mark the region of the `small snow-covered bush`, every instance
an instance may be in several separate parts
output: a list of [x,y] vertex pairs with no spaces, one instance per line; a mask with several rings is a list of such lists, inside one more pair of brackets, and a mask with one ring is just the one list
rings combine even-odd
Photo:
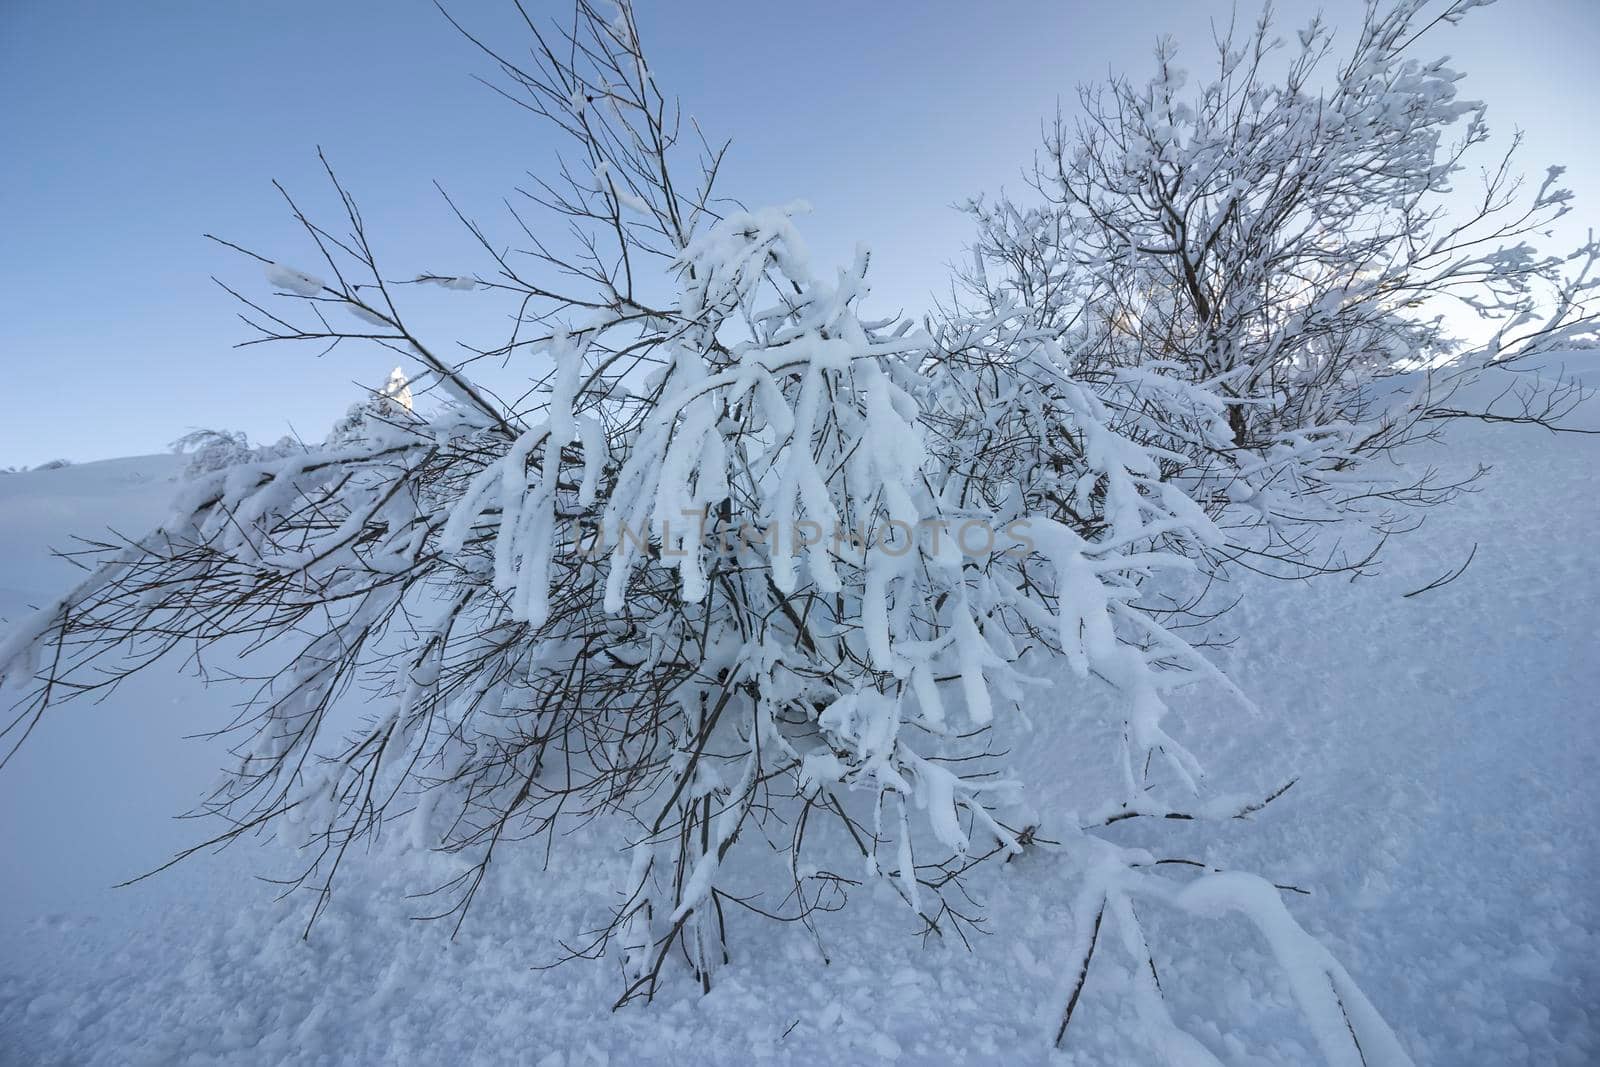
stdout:
[[[329,169],[349,231],[340,236],[293,210],[323,259],[314,274],[252,252],[275,303],[234,291],[261,340],[382,343],[419,368],[352,409],[323,442],[254,449],[235,435],[203,434],[171,519],[134,543],[107,547],[93,575],[0,647],[0,672],[33,683],[6,732],[14,747],[60,698],[100,691],[169,652],[238,637],[292,653],[235,723],[237,766],[204,806],[229,820],[220,842],[279,824],[300,833],[315,921],[351,848],[398,822],[421,844],[462,857],[433,914],[462,922],[491,865],[531,838],[606,819],[628,840],[609,917],[573,955],[613,957],[625,975],[617,1002],[649,997],[674,969],[707,987],[728,958],[726,908],[810,924],[865,884],[885,884],[926,932],[959,934],[982,916],[965,883],[974,865],[1049,840],[1081,860],[1060,1042],[1106,923],[1127,951],[1150,962],[1134,899],[1190,914],[1244,912],[1269,940],[1329,1059],[1403,1061],[1398,1044],[1346,973],[1299,929],[1267,881],[1114,845],[1100,830],[1131,818],[1240,818],[1267,804],[1208,795],[1199,761],[1166,728],[1170,694],[1203,677],[1228,701],[1247,703],[1185,638],[1172,582],[1252,552],[1308,558],[1314,542],[1282,531],[1405,494],[1380,487],[1365,463],[1441,413],[1436,392],[1405,395],[1376,414],[1375,381],[1444,353],[1442,334],[1408,314],[1411,296],[1464,274],[1514,308],[1521,280],[1557,280],[1546,262],[1512,251],[1455,274],[1373,273],[1408,240],[1408,205],[1443,181],[1434,130],[1469,115],[1441,69],[1401,58],[1419,3],[1376,15],[1331,104],[1302,87],[1327,39],[1313,26],[1285,90],[1260,85],[1251,62],[1225,51],[1221,80],[1180,113],[1170,65],[1148,91],[1120,86],[1080,151],[1053,140],[1061,170],[1045,208],[982,207],[971,303],[921,325],[868,317],[869,255],[826,275],[807,261],[794,208],[737,210],[713,192],[723,150],[683,135],[645,62],[630,7],[610,17],[580,0],[571,29],[535,37],[526,64],[483,46],[525,105],[568,134],[574,155],[530,196],[547,218],[516,218],[532,249],[515,255],[461,215],[488,264],[477,276],[424,273],[399,284],[380,270],[360,212]],[[1115,693],[1124,720],[1114,792],[1091,800],[1071,825],[1041,825],[990,742],[1057,663]],[[515,330],[502,347],[458,361],[412,327],[402,297],[417,283],[509,307]],[[521,395],[504,400],[468,372],[484,356],[536,368]],[[1175,1047],[1205,1050],[1171,1023],[1151,968],[1134,995]],[[334,727],[337,703],[361,682],[366,722],[352,733]],[[1577,282],[1544,337],[1584,324]],[[1308,218],[1381,237],[1310,238]],[[576,226],[576,247],[556,252],[548,217]],[[1368,205],[1353,160],[1388,199]],[[1237,531],[1267,531],[1266,549],[1241,544]]]

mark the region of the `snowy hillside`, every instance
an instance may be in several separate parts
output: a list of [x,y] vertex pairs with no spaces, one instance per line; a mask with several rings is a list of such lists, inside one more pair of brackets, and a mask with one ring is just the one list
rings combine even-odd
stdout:
[[[8,1063],[336,1062],[523,1062],[566,1065],[645,1062],[1154,1063],[1125,992],[1133,977],[1117,960],[1096,963],[1066,1052],[1051,1053],[1048,1032],[1061,1006],[1073,880],[1048,846],[993,869],[979,884],[991,903],[989,931],[970,946],[921,942],[902,911],[886,902],[822,918],[819,943],[801,927],[744,923],[710,996],[682,981],[613,1015],[616,975],[608,961],[537,970],[560,951],[553,939],[591,928],[612,901],[601,849],[528,850],[490,873],[495,883],[452,943],[448,924],[409,922],[427,903],[347,887],[304,942],[305,900],[275,903],[271,877],[292,865],[276,845],[200,857],[124,890],[108,888],[200,838],[206,827],[169,819],[205,790],[221,758],[215,742],[176,739],[226,722],[237,691],[204,688],[174,666],[91,704],[56,708],[0,780],[0,1060]],[[1238,639],[1217,658],[1263,711],[1216,728],[1201,692],[1177,708],[1178,728],[1216,779],[1261,794],[1297,775],[1297,785],[1257,817],[1202,831],[1177,823],[1127,827],[1126,841],[1306,888],[1289,906],[1355,975],[1419,1064],[1585,1064],[1600,1056],[1593,1006],[1600,998],[1600,650],[1595,642],[1600,576],[1594,560],[1600,439],[1470,424],[1404,458],[1458,472],[1494,465],[1480,492],[1431,513],[1423,530],[1396,542],[1380,576],[1306,584],[1244,583],[1244,602],[1223,624]],[[1319,1062],[1275,960],[1251,927],[1236,918],[1170,930],[1153,914],[1163,989],[1176,1019],[1226,1064],[1257,1065]],[[70,568],[44,554],[76,533],[137,532],[160,518],[179,461],[154,456],[0,477],[0,614],[9,624],[65,586]],[[1072,800],[1105,760],[1063,744],[1052,710],[1082,696],[1064,680],[1031,708],[1032,730],[1011,741],[1047,835],[1073,823]],[[420,892],[450,873],[451,862],[390,834],[353,876]],[[1461,579],[1413,598],[1403,596],[1458,566],[1477,547]]]

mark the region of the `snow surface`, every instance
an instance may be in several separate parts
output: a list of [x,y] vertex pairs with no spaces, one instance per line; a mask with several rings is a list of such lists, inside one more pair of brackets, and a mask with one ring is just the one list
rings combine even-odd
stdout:
[[[649,1005],[609,1011],[620,984],[613,963],[577,963],[546,972],[559,938],[592,927],[607,906],[616,861],[588,831],[559,844],[546,873],[541,848],[508,856],[453,943],[445,924],[408,921],[425,908],[403,898],[453,874],[451,858],[417,852],[397,833],[347,879],[307,941],[303,899],[278,903],[259,875],[283,875],[293,861],[277,846],[204,855],[127,889],[108,888],[202,837],[203,824],[171,820],[206,788],[222,759],[217,742],[176,739],[225,722],[236,695],[173,670],[136,679],[101,704],[57,708],[0,778],[0,1062],[525,1062],[554,1065],[648,1062],[1149,1063],[1162,1057],[1141,1039],[1132,969],[1111,953],[1097,957],[1063,1053],[1050,1051],[1077,884],[1065,853],[1040,848],[975,880],[990,907],[990,933],[971,946],[920,942],[897,901],[862,898],[820,925],[829,964],[806,932],[729,915],[732,957],[707,997],[680,980]],[[1464,426],[1406,458],[1454,473],[1495,465],[1481,491],[1431,513],[1423,530],[1392,544],[1381,575],[1283,585],[1252,579],[1225,628],[1238,639],[1217,658],[1263,713],[1253,718],[1203,690],[1174,703],[1174,732],[1201,757],[1216,788],[1262,795],[1296,774],[1299,784],[1253,819],[1219,824],[1119,824],[1127,842],[1308,888],[1284,902],[1359,982],[1419,1064],[1588,1064],[1600,1059],[1593,1005],[1600,1003],[1600,661],[1596,639],[1600,578],[1594,559],[1600,438],[1560,437],[1517,426]],[[1317,1063],[1316,1047],[1273,951],[1242,917],[1194,920],[1141,908],[1172,1017],[1226,1064]],[[72,571],[44,550],[113,526],[133,535],[160,519],[181,459],[149,457],[0,476],[0,618],[9,623],[64,589]],[[1046,825],[1070,825],[1073,803],[1109,761],[1062,733],[1060,707],[1100,699],[1067,673],[1029,709],[1034,729],[1012,746]],[[1408,600],[1402,596],[1457,566],[1476,543],[1477,557],[1460,580]]]

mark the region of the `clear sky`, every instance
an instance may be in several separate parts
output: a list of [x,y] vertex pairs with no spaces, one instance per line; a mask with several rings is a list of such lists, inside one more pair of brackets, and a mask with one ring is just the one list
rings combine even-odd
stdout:
[[[267,441],[293,429],[313,439],[360,394],[354,384],[381,385],[395,357],[343,348],[319,361],[314,347],[230,347],[247,335],[211,274],[264,291],[259,272],[201,237],[211,231],[291,262],[313,263],[269,180],[277,178],[316,208],[328,208],[314,151],[321,144],[360,203],[391,277],[422,270],[461,274],[484,268],[431,185],[437,179],[475,216],[497,225],[502,195],[551,161],[554,142],[546,130],[472,79],[493,72],[426,0],[142,0],[0,0],[0,355],[7,401],[0,423],[0,467],[153,452],[194,426],[240,429]],[[1043,118],[1080,83],[1117,71],[1144,77],[1157,34],[1174,34],[1196,74],[1209,59],[1210,19],[1229,15],[1227,0],[733,3],[728,0],[639,1],[640,28],[658,79],[710,133],[735,140],[723,190],[753,205],[808,199],[816,210],[803,229],[819,261],[845,260],[858,239],[872,247],[880,305],[920,310],[962,253],[968,229],[951,204],[977,192],[1019,187]],[[1434,39],[1468,75],[1465,95],[1488,100],[1495,131],[1526,130],[1525,169],[1563,162],[1579,199],[1568,242],[1600,215],[1600,156],[1593,116],[1600,93],[1600,0],[1502,0]],[[451,10],[496,43],[521,42],[507,2],[458,0]],[[1356,0],[1279,3],[1283,25],[1297,27],[1320,5],[1336,26],[1352,27],[1361,10]],[[527,0],[530,10],[568,11],[563,0]],[[1240,0],[1240,18],[1254,17],[1256,4]],[[498,321],[466,328],[500,333]]]

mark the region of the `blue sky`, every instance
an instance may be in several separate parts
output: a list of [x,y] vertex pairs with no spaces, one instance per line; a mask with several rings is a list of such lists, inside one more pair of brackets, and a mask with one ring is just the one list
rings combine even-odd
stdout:
[[[492,72],[426,0],[310,0],[113,3],[0,1],[0,347],[10,404],[0,427],[0,467],[158,451],[194,426],[240,429],[267,441],[293,430],[316,439],[366,385],[382,383],[395,357],[343,348],[319,360],[313,347],[231,348],[247,334],[210,275],[260,288],[260,273],[200,236],[210,231],[294,263],[305,245],[269,182],[276,177],[316,210],[329,207],[314,151],[321,144],[360,203],[392,277],[421,270],[468,273],[483,266],[432,188],[436,179],[479,219],[497,225],[502,197],[553,158],[549,132],[472,79]],[[1118,70],[1143,77],[1157,33],[1173,33],[1197,72],[1209,58],[1210,20],[1232,10],[1223,0],[751,4],[696,0],[639,4],[639,22],[658,79],[711,134],[734,138],[723,191],[756,205],[806,198],[816,210],[803,228],[819,262],[846,259],[858,239],[873,248],[880,306],[920,309],[962,252],[968,229],[951,204],[980,191],[1019,187],[1043,118],[1079,84]],[[1525,170],[1563,162],[1580,204],[1563,236],[1571,244],[1600,213],[1600,152],[1591,133],[1600,84],[1600,0],[1502,0],[1433,40],[1468,76],[1465,95],[1487,100],[1496,131],[1526,130]],[[494,42],[521,41],[509,3],[458,0],[451,10]],[[1360,4],[1342,0],[1321,5],[1336,26],[1353,26]],[[1299,26],[1317,5],[1296,0],[1278,5],[1282,25]],[[494,337],[501,324],[484,320],[462,327]],[[565,3],[528,0],[531,10],[567,11]]]

